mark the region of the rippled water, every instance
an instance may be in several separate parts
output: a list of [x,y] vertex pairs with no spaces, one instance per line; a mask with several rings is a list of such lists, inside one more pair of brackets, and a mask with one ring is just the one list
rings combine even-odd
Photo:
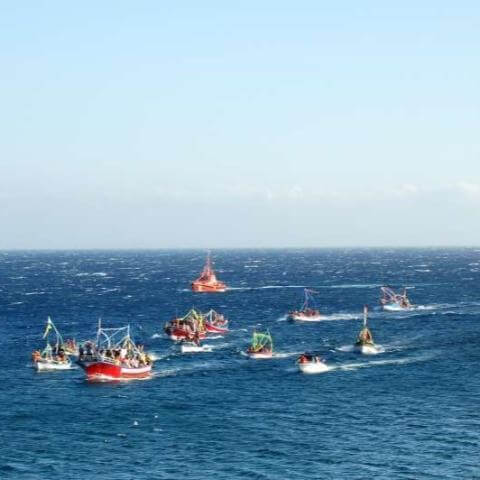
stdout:
[[[479,392],[480,250],[476,249],[384,250],[262,250],[213,252],[219,277],[233,287],[227,294],[192,294],[188,284],[202,269],[205,253],[196,251],[90,252],[0,252],[0,359],[3,387],[0,391],[1,421],[4,440],[0,446],[0,478],[20,479],[277,479],[364,478],[387,479],[480,478],[477,456],[480,435]],[[99,316],[105,326],[131,325],[135,336],[158,358],[153,379],[120,383],[88,384],[81,370],[37,373],[29,365],[31,351],[39,346],[48,314],[67,338],[92,338]],[[164,322],[194,306],[204,311],[213,307],[230,317],[232,332],[206,340],[214,347],[211,353],[184,355],[162,334]],[[312,324],[291,324],[285,320],[285,312],[300,305],[304,286],[318,289],[320,307],[329,320]],[[378,307],[379,285],[410,286],[409,295],[418,308],[406,313],[382,312]],[[371,307],[370,325],[375,338],[385,351],[376,356],[358,356],[350,348],[360,327],[362,306],[366,303]],[[253,328],[270,328],[278,357],[262,361],[249,360],[243,355]],[[302,375],[295,369],[295,355],[306,350],[319,350],[332,369],[320,375]]]

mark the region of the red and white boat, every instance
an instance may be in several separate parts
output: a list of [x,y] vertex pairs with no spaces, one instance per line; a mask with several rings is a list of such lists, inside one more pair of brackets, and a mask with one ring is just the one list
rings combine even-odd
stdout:
[[212,266],[210,254],[207,257],[207,261],[201,274],[199,278],[192,282],[191,287],[194,292],[225,292],[227,288],[226,284],[218,280]]
[[152,370],[152,364],[144,365],[136,367],[131,367],[118,361],[118,362],[108,359],[98,360],[90,362],[85,362],[79,365],[85,370],[88,380],[134,379],[148,378],[151,374]]
[[182,341],[201,340],[205,338],[207,330],[206,329],[205,320],[202,314],[193,309],[191,309],[184,317],[176,318],[166,324],[164,330],[171,340],[178,341]]
[[[320,311],[315,308],[315,302],[312,294],[318,293],[313,290],[308,289],[304,289],[304,293],[305,297],[304,302],[300,309],[290,312],[288,316],[290,320],[296,321],[311,322],[315,322],[320,321],[325,319],[326,317],[320,313]],[[313,304],[313,308],[309,306],[309,303]]]
[[151,374],[153,366],[153,360],[143,351],[143,347],[136,345],[131,338],[129,326],[118,328],[102,328],[99,323],[96,342],[88,342],[79,348],[79,356],[77,362],[84,370],[88,380],[115,380],[148,378]]
[[211,310],[204,315],[205,321],[205,326],[206,332],[211,333],[224,334],[228,332],[228,320],[221,314],[213,310]]

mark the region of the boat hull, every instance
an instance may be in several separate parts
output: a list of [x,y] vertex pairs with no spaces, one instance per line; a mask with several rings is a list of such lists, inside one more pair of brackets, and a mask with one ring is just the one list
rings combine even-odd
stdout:
[[299,361],[298,366],[299,370],[303,373],[310,374],[320,373],[325,372],[329,370],[328,366],[323,362],[308,362],[300,363]]
[[135,368],[109,362],[99,361],[95,361],[93,362],[88,362],[80,364],[85,371],[86,375],[89,380],[116,379],[136,379],[146,378],[151,375],[152,365],[147,365]]
[[377,346],[372,344],[363,344],[361,345],[354,345],[354,351],[358,353],[370,355],[379,353],[379,350]]
[[191,286],[191,287],[194,292],[207,293],[221,293],[226,291],[227,289],[226,285],[220,282],[219,283],[215,283],[209,284],[205,283],[193,282]]
[[[180,341],[185,340],[192,339],[193,336],[192,333],[181,329],[167,329],[166,332],[169,338],[174,341]],[[197,334],[200,340],[205,338],[206,334],[203,332]]]
[[34,367],[37,371],[53,371],[66,370],[71,369],[72,365],[70,361],[66,362],[58,362],[45,360],[42,360],[35,362]]
[[412,310],[412,307],[404,307],[398,304],[385,304],[387,305],[383,305],[383,310],[387,311],[396,312],[403,311],[407,311]]
[[319,314],[317,315],[313,315],[309,316],[300,314],[289,314],[289,319],[293,321],[304,322],[316,322],[321,321],[326,319],[327,318],[323,315]]
[[194,344],[187,343],[183,344],[180,346],[181,353],[192,353],[211,352],[212,348],[208,345],[204,345],[202,346]]
[[228,332],[228,329],[226,328],[219,327],[209,323],[206,323],[205,326],[207,332],[212,333],[216,333],[223,334]]
[[247,352],[248,357],[252,359],[268,359],[273,357],[273,353],[272,352],[256,353],[251,352]]

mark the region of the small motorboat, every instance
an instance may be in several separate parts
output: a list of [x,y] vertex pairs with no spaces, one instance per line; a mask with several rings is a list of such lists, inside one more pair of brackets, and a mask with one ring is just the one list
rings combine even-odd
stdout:
[[201,345],[194,342],[193,342],[186,341],[181,343],[180,347],[181,353],[192,353],[211,352],[213,348],[209,345]]
[[211,310],[203,315],[205,322],[205,329],[207,333],[224,334],[228,332],[228,320],[221,314],[213,310]]
[[297,360],[297,364],[300,371],[304,373],[310,374],[319,373],[325,372],[329,370],[329,368],[325,362],[318,356],[305,353],[300,356]]
[[300,309],[289,312],[288,316],[289,320],[295,321],[310,322],[317,322],[325,319],[326,317],[320,313],[320,312],[315,306],[315,302],[313,296],[317,292],[313,290],[309,289],[304,289],[304,301]]
[[72,363],[69,358],[65,355],[60,354],[57,356],[52,356],[52,351],[48,352],[45,351],[41,352],[37,352],[40,354],[40,358],[36,355],[37,351],[33,353],[32,357],[33,361],[34,368],[38,371],[50,371],[67,370],[72,368]]
[[370,330],[367,325],[367,320],[368,310],[366,305],[364,308],[363,327],[359,333],[356,341],[354,345],[354,351],[359,353],[366,354],[376,354],[380,351],[378,347],[374,343],[372,334]]
[[[63,340],[62,336],[54,324],[50,317],[47,318],[47,325],[42,339],[47,339],[46,346],[42,351],[36,349],[32,354],[33,367],[38,371],[47,371],[68,370],[73,366],[68,356],[68,351]],[[52,330],[56,336],[55,344],[52,346],[49,342],[48,338]]]
[[394,312],[410,310],[414,308],[407,296],[406,288],[404,288],[403,294],[399,294],[389,287],[380,287],[383,295],[380,300],[383,310],[388,311],[394,311]]
[[249,358],[256,359],[263,359],[272,358],[273,354],[273,343],[272,338],[269,332],[263,333],[253,331],[252,345],[247,349],[247,354]]
[[218,280],[214,271],[212,265],[210,254],[208,254],[206,264],[199,278],[192,282],[191,287],[194,292],[225,292],[227,288],[226,284]]

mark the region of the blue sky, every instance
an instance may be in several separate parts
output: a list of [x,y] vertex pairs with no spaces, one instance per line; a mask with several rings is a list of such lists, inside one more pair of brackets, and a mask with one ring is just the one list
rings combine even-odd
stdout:
[[0,4],[0,51],[3,68],[0,83],[2,150],[0,154],[1,248],[92,248],[346,246],[480,245],[479,79],[480,5],[473,1],[445,2],[341,2],[212,2],[105,1],[101,2],[25,1]]

